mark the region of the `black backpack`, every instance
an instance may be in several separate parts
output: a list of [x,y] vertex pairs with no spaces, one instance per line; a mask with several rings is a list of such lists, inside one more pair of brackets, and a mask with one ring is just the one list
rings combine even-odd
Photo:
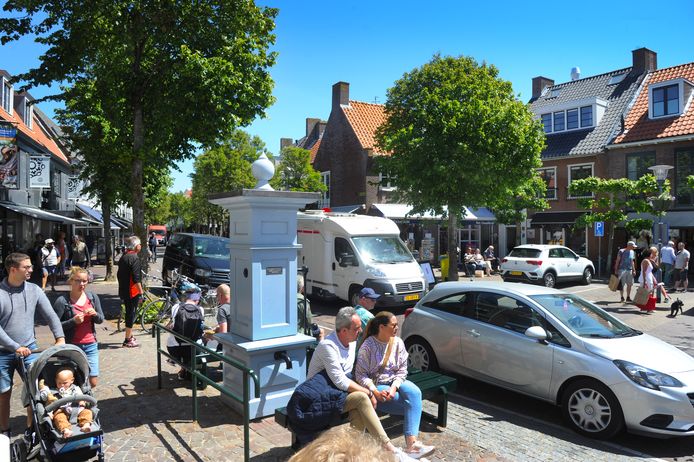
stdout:
[[194,341],[198,340],[202,337],[204,317],[199,306],[187,303],[180,306],[177,312],[174,322],[173,331],[186,337]]

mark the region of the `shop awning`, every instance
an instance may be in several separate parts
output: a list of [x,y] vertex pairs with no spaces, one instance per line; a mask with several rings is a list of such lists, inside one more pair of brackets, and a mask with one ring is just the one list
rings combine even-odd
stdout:
[[577,218],[578,218],[586,213],[585,211],[570,211],[566,212],[538,212],[533,215],[531,219],[531,226],[542,225],[567,224],[574,224]]
[[[422,214],[409,214],[413,206],[406,204],[372,204],[369,215],[377,215],[396,220],[405,220],[410,219],[417,220],[434,220],[439,221],[443,219],[441,215],[436,215],[429,212]],[[474,209],[465,207],[465,213],[464,222],[496,222],[496,219],[494,215],[489,209],[485,208]]]
[[17,204],[13,202],[4,201],[0,201],[0,206],[8,210],[34,218],[42,220],[69,224],[82,225],[86,224],[82,221],[64,216],[31,206]]
[[[103,225],[103,217],[100,211],[86,205],[82,204],[75,204],[77,209],[86,217],[100,225]],[[110,228],[118,230],[127,228],[127,227],[116,222],[112,218]]]
[[[668,211],[662,218],[663,223],[667,223],[670,228],[675,228],[694,227],[694,211]],[[658,222],[658,217],[651,214],[641,213],[632,213],[627,213],[628,219],[648,219],[656,223]]]

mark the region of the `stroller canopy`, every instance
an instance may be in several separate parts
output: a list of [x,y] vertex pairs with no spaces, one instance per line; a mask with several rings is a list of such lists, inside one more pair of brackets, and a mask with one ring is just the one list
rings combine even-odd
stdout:
[[[89,375],[89,364],[85,353],[79,347],[69,344],[63,345],[55,345],[48,348],[42,352],[39,356],[32,364],[28,372],[28,384],[32,396],[36,396],[39,393],[38,388],[38,381],[42,371],[51,358],[58,358],[70,361],[74,367],[80,371],[86,382]],[[79,383],[78,386],[82,387],[85,383]]]

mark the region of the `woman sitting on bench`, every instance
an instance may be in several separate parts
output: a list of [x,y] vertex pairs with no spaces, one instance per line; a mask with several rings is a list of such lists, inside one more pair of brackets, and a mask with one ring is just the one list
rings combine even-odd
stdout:
[[404,432],[407,446],[404,452],[411,457],[418,459],[434,451],[434,446],[426,446],[417,440],[422,411],[422,397],[420,389],[407,379],[407,363],[408,353],[402,340],[396,336],[398,325],[396,317],[390,312],[382,311],[368,322],[364,336],[364,340],[358,352],[355,373],[357,383],[372,391],[377,401],[377,409],[392,414],[404,416]]

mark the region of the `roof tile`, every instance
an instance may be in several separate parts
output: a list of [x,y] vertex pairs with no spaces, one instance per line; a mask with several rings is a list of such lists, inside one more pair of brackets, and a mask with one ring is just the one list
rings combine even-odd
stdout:
[[385,122],[386,118],[384,105],[368,103],[350,100],[348,106],[341,106],[346,117],[353,129],[363,149],[373,149],[374,154],[384,154],[376,145],[375,134],[377,128]]
[[654,84],[682,78],[694,83],[694,62],[653,71],[649,73],[647,82],[642,87],[632,107],[625,118],[624,129],[622,133],[617,136],[613,144],[620,144],[647,140],[658,139],[694,134],[694,104],[690,103],[683,115],[656,119],[649,119],[648,115],[649,101],[649,87]]

